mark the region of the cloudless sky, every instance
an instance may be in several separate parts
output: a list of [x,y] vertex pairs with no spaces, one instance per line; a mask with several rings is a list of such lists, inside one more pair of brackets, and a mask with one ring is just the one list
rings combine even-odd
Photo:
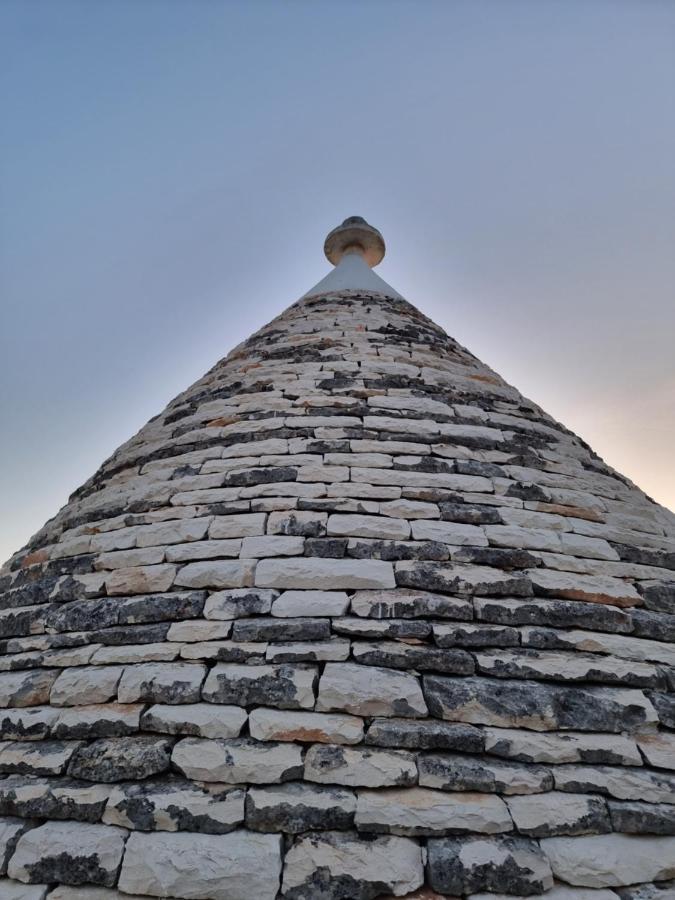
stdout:
[[589,442],[605,459],[659,501],[675,509],[675,3],[670,0],[240,0],[1,0],[0,5],[0,423],[0,558],[19,548],[115,448],[237,344],[296,299],[325,274],[324,234],[348,215],[362,215],[383,231],[389,254],[377,272],[499,373]]

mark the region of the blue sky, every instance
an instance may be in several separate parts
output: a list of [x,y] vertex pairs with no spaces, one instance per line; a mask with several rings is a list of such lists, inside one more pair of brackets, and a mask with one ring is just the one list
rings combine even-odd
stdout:
[[656,0],[366,0],[362,2],[155,0],[4,0],[0,7],[0,344],[1,385],[0,558],[25,542],[114,449],[241,340],[291,303],[328,270],[320,249],[326,232],[348,215],[361,214],[383,231],[389,250],[379,274],[496,370],[589,442],[608,461],[662,503],[675,508],[675,253],[675,3]]

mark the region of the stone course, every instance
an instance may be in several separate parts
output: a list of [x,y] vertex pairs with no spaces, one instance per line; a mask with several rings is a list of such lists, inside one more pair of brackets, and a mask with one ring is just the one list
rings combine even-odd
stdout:
[[556,900],[675,900],[675,517],[602,461],[588,446],[498,376],[365,268],[363,287],[312,291],[238,347],[115,452],[38,533],[0,569],[0,897],[4,900],[250,900],[456,900],[543,896]]

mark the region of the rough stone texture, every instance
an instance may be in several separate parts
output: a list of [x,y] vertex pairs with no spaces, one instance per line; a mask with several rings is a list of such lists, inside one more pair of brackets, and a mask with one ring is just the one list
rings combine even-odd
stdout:
[[[336,273],[235,349],[115,452],[36,535],[0,569],[0,814],[28,828],[20,837],[45,864],[31,884],[0,873],[0,897],[19,900],[121,900],[125,898],[359,900],[409,895],[410,899],[526,897],[545,891],[552,900],[675,900],[668,870],[675,804],[675,517],[606,465],[586,444],[518,392],[387,286],[350,252]],[[88,842],[69,835],[71,826],[131,831],[125,859],[89,877],[87,865],[70,857]],[[622,884],[590,886],[561,877],[555,888],[539,840],[577,870],[604,865]]]
[[503,892],[528,896],[542,893],[553,886],[550,864],[536,842],[525,838],[496,836],[491,838],[477,837],[461,837],[429,840],[428,845],[428,879],[431,886],[439,892],[460,895],[478,891]]
[[542,848],[549,859],[554,875],[569,884],[592,887],[607,887],[628,885],[640,882],[657,881],[675,877],[675,837],[651,836],[647,837],[613,834],[588,836],[581,838],[548,838],[541,841]]
[[413,841],[405,838],[388,836],[362,841],[353,833],[325,832],[305,836],[298,839],[286,856],[281,894],[288,900],[337,900],[341,898],[353,900],[372,900],[387,891],[401,896],[417,888],[423,881],[422,859],[419,846]]
[[126,831],[115,827],[74,822],[49,822],[28,831],[20,839],[8,866],[8,874],[11,878],[28,883],[58,882],[75,885],[89,883],[107,886],[114,886],[123,852]]
[[243,897],[254,897],[258,900],[272,900],[276,897],[281,869],[280,836],[259,834],[245,831],[235,831],[226,835],[206,835],[159,833],[148,834],[132,833],[128,840],[119,881],[120,889],[126,893],[140,892],[157,897],[173,896],[193,900],[208,898],[214,900],[239,900]]

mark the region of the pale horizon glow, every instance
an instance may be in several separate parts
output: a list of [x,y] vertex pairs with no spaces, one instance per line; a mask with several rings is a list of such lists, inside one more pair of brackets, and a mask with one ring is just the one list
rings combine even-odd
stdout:
[[6,0],[0,7],[0,240],[2,465],[0,469],[0,561],[22,546],[111,453],[231,349],[301,296],[330,270],[321,250],[326,233],[349,215],[362,215],[383,233],[389,251],[377,273],[515,387],[572,430],[655,500],[675,510],[675,79],[675,4],[659,0],[571,0],[561,4],[530,0],[377,0],[314,4],[302,0],[243,2]]

